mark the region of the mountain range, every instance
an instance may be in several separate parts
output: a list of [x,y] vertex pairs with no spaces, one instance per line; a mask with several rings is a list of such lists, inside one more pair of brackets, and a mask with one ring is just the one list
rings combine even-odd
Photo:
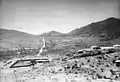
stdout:
[[120,36],[120,19],[112,17],[108,18],[104,20],[96,22],[94,22],[83,27],[82,27],[75,29],[68,33],[64,34],[63,34],[59,32],[53,31],[46,33],[44,33],[40,36],[92,36],[104,38],[110,38],[108,39],[116,38]]
[[[103,35],[108,36],[115,36],[115,37],[119,35],[120,35],[120,19],[113,17],[109,17],[111,18],[108,18],[104,20],[96,22],[94,22],[83,27],[78,28],[73,30],[68,33],[64,34],[56,31],[52,31],[45,33],[44,33],[40,35],[37,36],[40,36],[44,37],[48,36],[50,37],[59,36],[75,36],[82,35],[97,36],[105,36]],[[16,37],[17,35],[24,36],[35,36],[37,35],[34,35],[23,32],[13,30],[1,29],[0,30],[0,35],[4,35]]]
[[14,30],[2,29],[0,29],[0,48],[11,48],[18,47],[18,44],[22,46],[22,45],[27,47],[28,46],[34,47],[38,47],[39,41],[40,43],[40,38],[43,37],[61,37],[74,36],[72,37],[76,36],[81,37],[79,36],[86,37],[90,37],[90,36],[94,37],[98,37],[100,40],[101,41],[106,41],[115,39],[120,37],[120,19],[112,17],[108,18],[104,20],[96,22],[94,22],[83,27],[78,28],[73,30],[68,33],[64,34],[59,32],[53,31],[49,31],[51,32],[44,33],[40,35],[34,35],[23,32],[18,31]]

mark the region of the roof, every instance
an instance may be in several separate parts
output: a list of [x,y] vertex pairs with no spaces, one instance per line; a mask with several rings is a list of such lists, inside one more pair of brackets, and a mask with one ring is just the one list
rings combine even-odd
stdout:
[[100,47],[98,46],[90,46],[93,47]]
[[91,51],[91,49],[89,48],[85,49],[83,50],[85,51]]
[[116,60],[115,62],[120,62],[120,60]]
[[84,51],[82,50],[76,50],[79,51]]
[[113,47],[101,47],[101,49],[113,49]]
[[118,45],[112,45],[115,46],[120,46],[120,45],[116,44]]

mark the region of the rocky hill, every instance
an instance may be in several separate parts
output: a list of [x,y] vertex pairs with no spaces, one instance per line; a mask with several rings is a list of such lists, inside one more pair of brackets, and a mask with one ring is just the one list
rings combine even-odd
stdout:
[[95,36],[108,39],[112,39],[116,38],[120,36],[120,19],[119,19],[112,17],[107,19],[106,19],[102,21],[96,22],[89,24],[86,26],[79,28],[76,29],[68,33],[67,35],[74,36],[82,35],[83,36]]

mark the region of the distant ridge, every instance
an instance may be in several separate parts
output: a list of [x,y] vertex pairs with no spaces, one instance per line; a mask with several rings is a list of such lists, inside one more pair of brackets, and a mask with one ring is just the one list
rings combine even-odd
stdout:
[[[104,20],[96,22],[94,22],[83,27],[82,27],[75,29],[68,33],[64,34],[56,31],[52,31],[44,33],[40,35],[37,36],[47,37],[47,36],[50,37],[65,36],[63,37],[70,36],[89,36],[104,37],[108,37],[112,39],[113,38],[117,38],[120,34],[120,19],[113,17],[109,17],[111,18],[108,18]],[[4,35],[13,37],[20,36],[18,37],[23,36],[35,36],[37,35],[34,35],[27,33],[14,30],[0,29],[0,35]]]
[[17,37],[22,36],[35,36],[35,35],[24,32],[19,31],[15,30],[12,30],[0,28],[0,35],[7,35],[13,37],[11,36],[15,37],[13,36],[19,36]]
[[37,47],[37,43],[39,43],[39,40],[37,35],[34,35],[27,33],[14,30],[2,29],[0,29],[0,49],[11,49],[21,47],[31,47],[36,48]]
[[51,32],[44,33],[39,36],[46,37],[48,36],[52,37],[56,37],[62,35],[62,33],[55,31],[49,31]]

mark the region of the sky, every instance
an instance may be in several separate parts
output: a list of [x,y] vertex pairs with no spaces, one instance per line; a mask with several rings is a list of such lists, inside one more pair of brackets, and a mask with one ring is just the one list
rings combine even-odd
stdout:
[[26,32],[33,34],[40,34],[45,32],[52,31],[52,30],[64,33],[70,32],[72,30],[76,28],[80,28],[80,27],[84,26],[93,22],[100,21],[110,17],[113,17],[120,18],[119,7],[120,9],[120,4],[119,0],[0,0],[0,28],[11,29]]

